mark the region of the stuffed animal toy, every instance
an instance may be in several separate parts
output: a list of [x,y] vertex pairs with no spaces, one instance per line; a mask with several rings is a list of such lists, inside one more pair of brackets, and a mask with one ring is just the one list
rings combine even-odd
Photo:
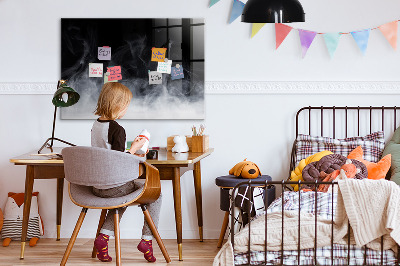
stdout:
[[241,176],[241,177],[250,179],[257,178],[261,173],[258,166],[254,163],[250,161],[247,161],[247,157],[244,161],[237,163],[229,172],[230,175],[234,175],[238,177]]
[[186,141],[186,137],[185,136],[181,136],[177,135],[178,136],[175,136],[173,140],[175,144],[176,145],[172,148],[172,152],[178,152],[176,153],[184,152],[188,152],[189,150],[189,148]]
[[[11,240],[16,240],[20,241],[21,237],[22,224],[23,216],[23,211],[24,193],[16,193],[10,192],[4,209],[4,218],[3,227],[1,231],[1,235],[3,240],[3,246],[5,247],[9,246]],[[30,239],[29,245],[34,247],[42,234],[43,236],[43,224],[39,215],[38,208],[38,192],[33,192],[32,196],[30,214],[29,218],[28,227],[27,239]]]

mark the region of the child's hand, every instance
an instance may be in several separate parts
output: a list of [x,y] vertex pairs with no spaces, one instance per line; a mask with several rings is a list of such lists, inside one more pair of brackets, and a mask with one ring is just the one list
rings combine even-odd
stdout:
[[147,140],[144,138],[142,138],[136,137],[134,141],[132,142],[131,147],[129,150],[129,151],[131,154],[135,154],[145,143]]
[[146,157],[147,153],[148,155],[149,150],[148,148],[145,154],[135,154],[137,153],[133,154],[139,157]]

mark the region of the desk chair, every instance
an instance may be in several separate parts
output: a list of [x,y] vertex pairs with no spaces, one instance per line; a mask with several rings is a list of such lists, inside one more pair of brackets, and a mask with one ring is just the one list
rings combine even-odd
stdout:
[[[82,210],[71,237],[60,265],[65,265],[69,256],[88,209],[102,209],[96,237],[97,237],[102,226],[108,209],[115,209],[130,205],[140,205],[146,219],[167,263],[171,261],[153,221],[145,205],[154,202],[159,197],[161,190],[159,171],[154,167],[144,162],[140,164],[142,171],[139,171],[135,165],[143,161],[139,157],[118,151],[108,150],[103,148],[87,147],[76,147],[63,148],[62,153],[64,164],[65,179],[69,181],[69,196],[73,203],[81,207]],[[141,172],[145,179],[143,188],[125,196],[114,198],[103,198],[95,196],[92,192],[92,186],[117,185],[131,180],[133,176],[139,176]],[[114,218],[116,265],[121,265],[120,231],[118,210],[117,209]],[[96,251],[94,248],[92,258],[96,256]]]

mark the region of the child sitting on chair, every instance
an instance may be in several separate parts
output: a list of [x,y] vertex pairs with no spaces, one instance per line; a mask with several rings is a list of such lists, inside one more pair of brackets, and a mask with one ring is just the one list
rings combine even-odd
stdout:
[[[124,117],[132,98],[132,92],[125,86],[119,83],[107,82],[103,87],[100,93],[96,109],[95,114],[100,116],[93,124],[91,132],[91,146],[98,147],[125,152],[125,148],[126,136],[124,128],[118,124],[115,120]],[[97,256],[99,260],[108,262],[113,260],[108,253],[108,245],[109,237],[114,235],[114,222],[113,216],[116,210],[108,210],[106,218],[99,235],[94,242],[95,247],[97,250]],[[134,180],[138,177],[133,176],[131,181],[120,186],[114,187],[93,187],[93,194],[100,197],[106,198],[119,197],[127,195],[143,187],[143,183]],[[152,233],[148,224],[145,220],[142,232],[142,239],[137,247],[139,251],[144,252],[144,258],[150,262],[155,262],[156,258],[153,255],[152,242]],[[159,216],[162,199],[161,195],[156,201],[146,205],[156,226],[158,226]],[[136,138],[133,142],[129,151],[131,154],[142,157],[146,155],[135,154],[145,143],[147,139],[141,138]],[[127,207],[125,207],[117,209],[121,218]]]

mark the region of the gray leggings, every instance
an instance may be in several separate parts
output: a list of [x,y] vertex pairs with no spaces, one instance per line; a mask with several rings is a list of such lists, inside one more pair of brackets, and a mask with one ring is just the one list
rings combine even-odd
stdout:
[[[99,197],[106,198],[121,197],[129,194],[137,190],[142,188],[144,186],[144,182],[141,182],[133,180],[121,186],[107,189],[98,189],[93,187],[93,194]],[[162,195],[160,194],[159,198],[154,202],[150,204],[145,204],[154,222],[156,227],[158,228],[159,218],[162,201]],[[113,216],[115,213],[115,209],[110,209],[112,210],[108,210],[106,218],[104,223],[100,232],[101,233],[111,236],[114,236],[114,221]],[[153,236],[149,226],[145,220],[142,232],[142,239],[151,240]],[[127,207],[118,208],[118,209],[120,220]]]

